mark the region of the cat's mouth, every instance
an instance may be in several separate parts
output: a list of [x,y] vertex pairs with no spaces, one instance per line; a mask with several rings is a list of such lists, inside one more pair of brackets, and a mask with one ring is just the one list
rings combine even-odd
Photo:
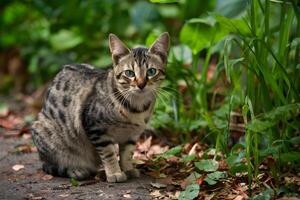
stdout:
[[144,95],[148,94],[148,90],[144,88],[142,89],[136,89],[134,90],[134,94],[140,95]]

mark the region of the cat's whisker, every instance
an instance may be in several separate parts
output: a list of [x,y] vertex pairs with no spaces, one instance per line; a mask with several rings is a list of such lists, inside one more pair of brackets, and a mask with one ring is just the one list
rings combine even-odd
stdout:
[[160,93],[162,92],[156,89],[151,90],[154,92],[152,93],[157,93],[158,94],[157,97],[163,102],[165,106],[169,106],[168,105],[165,101],[164,99],[165,97],[167,101],[168,99],[168,97],[164,95],[162,94],[164,93]]
[[172,92],[170,92],[162,88],[157,88],[157,90],[164,92],[169,95],[173,97],[174,97],[174,93],[173,95]]
[[167,92],[158,88],[156,91],[157,91],[157,93],[163,96],[165,97],[163,98],[169,99],[169,95],[170,97],[174,97],[171,93],[167,93]]
[[160,86],[162,87],[158,87],[164,90],[170,90],[175,93],[179,94],[179,91],[176,89],[171,87],[165,86]]

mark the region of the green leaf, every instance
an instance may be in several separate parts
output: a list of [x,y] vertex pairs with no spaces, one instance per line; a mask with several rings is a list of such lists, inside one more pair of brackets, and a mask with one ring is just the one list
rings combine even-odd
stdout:
[[293,104],[289,104],[282,106],[277,107],[271,111],[265,114],[264,117],[264,118],[269,119],[282,119],[283,116],[288,115],[292,112],[299,113],[298,109],[300,109],[300,103],[295,103]]
[[222,178],[226,178],[227,175],[226,172],[223,172],[217,171],[212,173],[211,173],[207,175],[207,177],[214,180],[218,180]]
[[291,113],[293,112],[295,113],[299,112],[296,110],[300,109],[300,103],[296,103],[294,104],[288,104],[283,106],[277,107],[271,111],[265,114],[261,117],[260,116],[261,119],[256,118],[246,125],[246,128],[249,130],[256,132],[260,132],[264,131],[278,123],[278,121],[282,119],[283,118],[287,119],[291,117]]
[[208,176],[204,179],[209,185],[213,185],[216,184],[218,180],[226,177],[227,176],[226,172],[223,172],[218,171],[214,172],[206,175]]
[[218,182],[214,180],[209,178],[205,178],[204,180],[210,185],[214,185]]
[[279,159],[283,162],[300,162],[300,152],[294,151],[286,153],[281,153],[279,158],[281,158]]
[[268,129],[269,128],[270,128],[276,124],[276,122],[272,121],[263,121],[256,119],[255,119],[251,121],[252,122],[246,125],[247,129],[255,132],[263,132],[263,131]]
[[153,44],[156,39],[157,39],[160,34],[161,33],[156,32],[153,32],[149,33],[149,34],[146,39],[146,42],[145,42],[147,46],[149,46]]
[[72,178],[70,180],[71,185],[76,187],[79,186],[79,183],[76,179]]
[[235,175],[237,173],[247,172],[247,165],[239,163],[236,164],[230,167],[229,171],[231,175],[232,174]]
[[192,200],[199,196],[198,195],[200,190],[200,186],[197,184],[190,184],[192,185],[188,185],[185,190],[181,192],[179,196],[179,200]]
[[247,1],[243,0],[224,0],[222,1],[218,1],[216,8],[216,12],[221,14],[227,17],[234,17],[239,16],[246,11]]
[[55,50],[66,50],[74,47],[78,45],[83,42],[83,38],[74,32],[73,32],[69,30],[60,30],[59,32],[55,34],[50,37],[50,42],[52,46]]
[[184,64],[191,64],[192,62],[192,52],[190,48],[188,46],[184,45],[177,45],[172,48],[170,52],[172,53],[173,58],[179,62],[183,63]]
[[294,137],[289,140],[292,144],[300,144],[300,136],[296,136],[298,137]]
[[182,29],[180,33],[180,41],[183,43],[188,45],[192,50],[194,54],[196,54],[201,51],[201,50],[218,42],[222,40],[228,33],[227,29],[222,28],[219,23],[216,23],[216,21],[213,17],[209,16],[210,17],[192,19],[187,22]]
[[181,153],[182,149],[182,146],[177,146],[175,147],[174,147],[167,151],[161,156],[165,158],[166,158],[177,155],[177,154]]
[[201,177],[201,174],[200,174],[196,172],[192,172],[185,180],[189,186],[189,184],[194,184],[195,183],[197,179]]
[[229,166],[230,167],[236,164],[236,163],[240,163],[245,156],[245,152],[246,151],[242,150],[238,153],[239,154],[235,153],[229,156],[228,157],[226,160]]
[[270,200],[274,195],[274,191],[270,188],[267,189],[261,193],[257,195],[253,196],[255,197],[250,198],[250,200]]
[[189,162],[195,160],[196,156],[194,155],[189,155],[182,157],[181,161],[184,162]]
[[217,170],[219,166],[218,162],[214,160],[202,160],[198,162],[195,162],[195,166],[200,170],[202,170],[208,172],[213,172]]
[[226,30],[229,33],[234,33],[244,35],[249,35],[250,33],[250,31],[247,25],[246,21],[245,21],[241,19],[233,19],[227,18],[221,15],[215,15],[215,17],[216,21],[220,23],[222,29]]

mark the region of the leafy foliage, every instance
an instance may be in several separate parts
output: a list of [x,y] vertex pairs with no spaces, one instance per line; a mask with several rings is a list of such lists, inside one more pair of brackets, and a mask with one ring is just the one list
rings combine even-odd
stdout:
[[213,172],[217,170],[219,166],[218,162],[214,160],[200,160],[200,161],[195,163],[195,166],[200,170],[202,170],[208,172]]

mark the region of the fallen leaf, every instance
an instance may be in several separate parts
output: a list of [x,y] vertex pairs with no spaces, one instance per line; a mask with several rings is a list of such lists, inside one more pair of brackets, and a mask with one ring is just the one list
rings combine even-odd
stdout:
[[66,193],[64,194],[60,194],[59,196],[64,198],[70,196],[70,194]]
[[24,168],[24,165],[17,164],[13,166],[12,169],[16,171],[18,171]]
[[165,188],[168,186],[166,184],[155,182],[151,182],[150,185],[155,188],[162,189],[160,188]]
[[36,148],[28,144],[22,144],[20,145],[19,145],[15,147],[16,151],[16,152],[27,153],[31,153],[35,151],[36,149]]
[[159,190],[155,190],[151,192],[150,195],[157,198],[162,196],[162,195]]
[[123,197],[129,199],[131,199],[132,198],[130,194],[124,194]]
[[44,198],[40,196],[36,196],[32,193],[30,193],[26,195],[25,199],[32,200],[40,200],[44,199]]
[[45,181],[53,179],[53,176],[51,175],[47,175],[49,174],[45,175],[42,177],[42,180],[46,180]]
[[151,136],[148,138],[143,142],[138,142],[137,147],[137,149],[141,152],[147,152],[151,146],[152,140],[152,136]]

